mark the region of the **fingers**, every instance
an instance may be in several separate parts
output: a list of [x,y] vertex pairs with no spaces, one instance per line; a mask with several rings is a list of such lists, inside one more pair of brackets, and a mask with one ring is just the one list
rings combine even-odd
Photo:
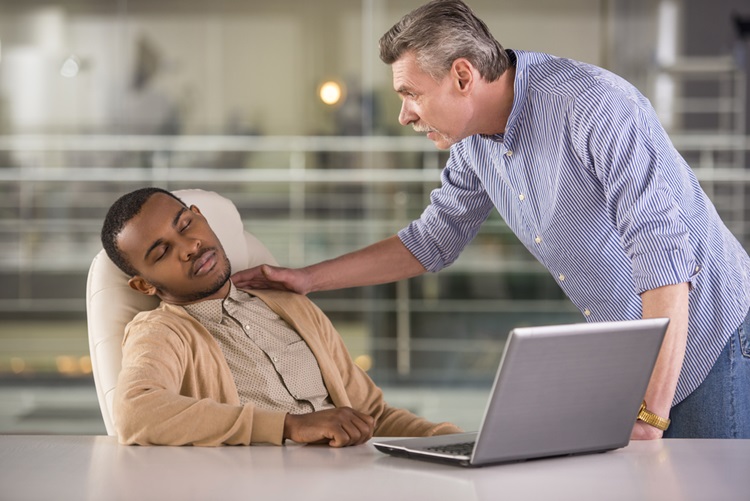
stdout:
[[253,280],[255,278],[259,275],[261,275],[260,267],[256,267],[236,272],[230,277],[232,281],[236,287],[245,288],[249,287]]
[[360,433],[360,438],[355,445],[357,445],[367,442],[373,435],[374,431],[375,421],[371,416],[352,409],[352,412],[356,413],[356,418],[351,421],[357,428]]
[[323,440],[333,447],[340,447],[363,444],[373,436],[375,421],[371,416],[347,407],[343,407],[299,415],[287,415],[285,420],[284,437],[299,443],[315,443]]
[[334,437],[329,443],[332,447],[342,447],[352,445],[359,445],[364,443],[372,437],[374,430],[374,419],[370,416],[350,408],[341,408],[335,410],[339,411],[339,418],[338,427],[333,427]]
[[278,267],[265,264],[249,269],[240,271],[232,275],[231,278],[236,287],[244,289],[271,289],[286,290],[303,294],[307,291],[298,285],[300,281],[298,270]]
[[273,278],[269,277],[272,267],[268,265],[262,265],[240,271],[232,275],[231,279],[235,286],[239,288],[265,289],[272,288],[284,288],[274,283]]

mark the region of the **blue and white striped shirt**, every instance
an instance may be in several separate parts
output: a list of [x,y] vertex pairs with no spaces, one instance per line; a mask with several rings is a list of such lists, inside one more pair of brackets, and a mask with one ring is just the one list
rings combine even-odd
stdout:
[[399,232],[400,239],[428,271],[437,271],[451,264],[476,234],[494,206],[527,249],[544,265],[588,321],[633,320],[641,316],[640,293],[669,284],[690,283],[688,347],[673,404],[680,402],[704,380],[730,335],[744,319],[750,305],[750,258],[736,238],[728,231],[685,160],[677,153],[647,99],[625,80],[599,67],[541,53],[514,51],[517,58],[513,107],[503,136],[473,135],[452,146],[448,162],[442,173],[442,186],[431,193],[431,202],[420,218]]

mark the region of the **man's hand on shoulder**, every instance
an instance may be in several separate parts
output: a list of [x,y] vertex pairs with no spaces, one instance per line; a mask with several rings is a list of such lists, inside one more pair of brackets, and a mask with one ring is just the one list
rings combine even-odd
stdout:
[[373,436],[375,420],[370,416],[348,407],[342,407],[298,415],[287,414],[284,424],[283,438],[299,443],[326,443],[332,447],[340,447],[363,444]]
[[309,280],[306,272],[301,269],[286,268],[273,266],[265,264],[256,267],[247,269],[236,273],[232,275],[231,280],[237,288],[244,289],[274,289],[292,291],[303,295],[310,292]]

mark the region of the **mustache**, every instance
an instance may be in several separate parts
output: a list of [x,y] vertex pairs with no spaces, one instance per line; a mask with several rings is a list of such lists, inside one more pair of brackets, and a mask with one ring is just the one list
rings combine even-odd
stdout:
[[419,123],[414,123],[416,124],[412,124],[413,130],[416,132],[422,132],[420,133],[428,132],[432,132],[435,130],[429,126],[425,124]]

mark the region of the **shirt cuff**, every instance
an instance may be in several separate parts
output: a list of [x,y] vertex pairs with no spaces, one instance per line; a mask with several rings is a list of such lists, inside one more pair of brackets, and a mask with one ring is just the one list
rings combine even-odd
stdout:
[[420,231],[417,227],[416,222],[412,223],[398,232],[398,236],[402,243],[422,265],[428,272],[436,272],[446,267],[438,252],[431,251],[424,243],[424,239]]
[[692,290],[694,277],[700,272],[701,266],[691,254],[679,249],[666,253],[657,253],[639,255],[633,258],[633,277],[636,288],[636,293],[640,294],[646,291],[669,285],[673,285],[687,282]]
[[256,407],[253,413],[253,419],[251,443],[268,443],[276,445],[283,445],[283,438],[284,423],[287,412],[283,412],[271,411],[260,409]]

